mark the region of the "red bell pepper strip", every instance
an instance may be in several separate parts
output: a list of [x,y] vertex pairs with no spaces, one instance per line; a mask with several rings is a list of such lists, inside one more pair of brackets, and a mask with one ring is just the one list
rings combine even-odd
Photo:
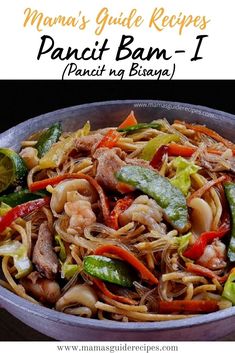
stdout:
[[135,305],[136,303],[136,301],[135,301],[130,298],[118,295],[113,294],[107,287],[105,283],[101,280],[97,278],[92,277],[92,280],[95,285],[99,288],[102,293],[111,299],[116,300],[116,301],[131,305]]
[[200,275],[211,279],[215,278],[216,279],[221,283],[225,282],[228,277],[228,274],[225,275],[221,277],[216,274],[211,270],[205,267],[195,264],[189,262],[187,263],[186,264],[186,271],[188,272],[195,273],[198,275]]
[[150,165],[154,168],[158,170],[160,170],[161,166],[162,166],[163,156],[167,154],[169,149],[169,146],[165,145],[161,145],[163,146],[160,146],[154,155],[150,163]]
[[183,124],[184,125],[188,128],[195,131],[202,133],[210,137],[219,142],[223,143],[225,146],[234,150],[235,148],[235,145],[230,141],[224,138],[216,132],[214,130],[210,129],[205,126],[201,125],[195,125],[187,123],[183,121],[181,121],[175,120],[175,123]]
[[214,312],[220,309],[219,308],[217,301],[213,300],[174,300],[171,302],[167,302],[165,301],[159,302],[159,306],[158,309],[160,314],[171,314],[175,312],[180,313],[197,314]]
[[219,177],[218,179],[212,180],[203,185],[200,189],[197,190],[188,197],[187,202],[187,203],[190,208],[190,203],[193,198],[198,197],[196,198],[201,198],[203,194],[209,190],[212,187],[216,185],[225,181],[226,180],[228,180],[228,177],[223,175],[224,176]]
[[0,233],[2,233],[6,228],[6,227],[10,226],[13,221],[20,217],[24,217],[37,210],[44,206],[48,205],[50,201],[50,197],[46,197],[44,198],[31,201],[21,204],[9,210],[4,216],[0,217]]
[[126,250],[120,247],[112,245],[105,245],[98,247],[95,251],[95,255],[101,255],[105,253],[108,253],[116,255],[122,259],[127,262],[132,266],[141,274],[142,278],[152,283],[153,284],[158,284],[158,280],[143,263],[136,258],[133,254]]
[[124,121],[120,124],[118,128],[124,128],[135,125],[138,123],[134,115],[134,113],[132,110],[131,112]]
[[197,239],[193,245],[184,251],[183,256],[184,256],[193,260],[196,260],[202,256],[207,245],[211,243],[214,239],[219,238],[219,239],[223,237],[230,229],[230,223],[228,218],[222,225],[221,225],[217,231],[210,231],[202,233]]
[[111,148],[115,147],[117,142],[120,137],[120,135],[116,130],[112,129],[110,129],[104,136],[99,143],[96,148],[97,149],[103,147]]
[[30,191],[35,191],[39,190],[44,189],[49,185],[55,185],[62,181],[66,179],[85,179],[95,188],[99,195],[103,214],[105,221],[108,219],[109,215],[109,206],[108,201],[102,188],[97,182],[94,178],[85,174],[81,173],[66,173],[62,175],[61,175],[48,179],[37,181],[33,183],[29,186]]
[[110,227],[116,230],[118,230],[119,229],[118,218],[125,210],[129,208],[133,201],[133,198],[129,196],[125,196],[123,199],[119,199],[111,212],[106,224]]

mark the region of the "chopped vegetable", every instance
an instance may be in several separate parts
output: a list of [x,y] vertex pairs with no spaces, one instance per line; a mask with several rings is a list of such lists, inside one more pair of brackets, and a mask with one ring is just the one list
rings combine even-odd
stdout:
[[62,264],[61,269],[61,277],[66,279],[68,280],[72,278],[75,274],[77,272],[79,272],[80,268],[77,264],[70,264],[65,262],[65,263]]
[[203,194],[209,190],[212,187],[216,185],[221,183],[227,179],[227,176],[224,176],[224,175],[215,180],[211,180],[202,186],[201,188],[197,190],[188,197],[187,202],[189,206],[192,199],[196,197],[201,198]]
[[116,230],[118,230],[119,226],[118,222],[118,218],[125,210],[129,208],[133,201],[133,198],[128,196],[127,196],[122,199],[119,199],[114,207],[114,208],[110,214],[108,219],[106,223],[107,223],[108,226]]
[[59,166],[65,161],[69,154],[73,149],[77,138],[88,135],[90,131],[90,124],[91,123],[87,122],[82,129],[80,129],[69,136],[60,141],[59,141],[51,146],[51,147],[48,151],[40,160],[39,165],[42,169],[49,168],[55,168]]
[[200,170],[201,168],[193,163],[181,157],[176,157],[172,162],[172,166],[175,170],[176,168],[176,173],[174,177],[170,180],[171,184],[180,189],[186,197],[191,186],[191,181],[190,176]]
[[227,182],[224,185],[225,193],[229,204],[232,222],[231,236],[229,245],[228,250],[228,256],[230,260],[230,261],[234,262],[235,260],[235,183]]
[[0,148],[0,193],[6,190],[11,187],[15,187],[22,184],[27,173],[27,169],[23,160],[16,152],[10,149],[6,148]]
[[213,130],[212,130],[205,126],[201,125],[196,125],[180,121],[176,120],[175,123],[184,124],[187,128],[204,134],[212,138],[217,141],[222,143],[227,147],[233,149],[235,149],[235,145],[230,141],[224,138],[216,132]]
[[7,204],[3,202],[1,202],[0,207],[0,216],[4,216],[10,209],[11,211],[11,207]]
[[55,185],[64,180],[69,179],[85,179],[90,182],[91,185],[95,188],[99,195],[103,214],[105,221],[108,219],[109,215],[109,207],[107,199],[102,188],[95,179],[88,175],[81,173],[65,173],[65,174],[35,182],[30,185],[29,189],[33,192],[44,189],[48,186],[51,185]]
[[219,239],[223,237],[230,229],[230,223],[227,219],[219,228],[218,230],[214,231],[205,232],[200,235],[192,246],[183,253],[184,256],[193,260],[195,260],[202,256],[207,245],[211,243],[214,239],[219,238]]
[[165,216],[168,222],[172,224],[176,229],[182,232],[186,231],[189,227],[188,216],[188,211],[185,198],[181,191],[177,188],[171,184],[167,178],[161,176],[152,170],[150,169],[138,166],[125,166],[116,174],[117,180],[124,182],[133,186],[140,190],[146,194],[154,198],[157,203],[162,207]]
[[60,260],[63,262],[65,261],[67,256],[66,253],[65,247],[63,242],[60,236],[57,234],[55,237],[56,244],[60,247],[59,256]]
[[182,259],[183,258],[186,262],[185,256],[183,254],[186,248],[187,248],[190,241],[190,239],[192,235],[192,233],[190,232],[185,235],[178,237],[175,238],[175,239],[178,244],[178,250],[177,248],[178,253]]
[[163,160],[164,155],[168,154],[168,146],[166,145],[162,145],[162,146],[158,148],[158,149],[154,155],[150,163],[150,165],[154,168],[158,170],[160,170],[161,166],[162,166]]
[[174,143],[172,143],[168,145],[168,154],[171,156],[191,157],[193,154],[197,149],[196,147],[187,146]]
[[[3,216],[11,210],[11,207],[8,205],[2,202],[1,201],[0,208],[0,217]],[[7,236],[7,238],[11,238],[11,237],[14,232],[14,230],[8,227],[6,227],[4,231],[3,233],[2,231],[2,235]]]
[[0,202],[3,202],[12,207],[14,207],[20,204],[37,199],[41,198],[45,196],[46,196],[46,192],[43,191],[35,193],[30,192],[28,189],[24,189],[22,190],[17,192],[11,193],[7,195],[0,196]]
[[50,200],[50,198],[49,197],[45,197],[45,198],[32,201],[19,205],[9,210],[4,216],[0,217],[0,233],[2,233],[6,228],[6,227],[10,226],[13,221],[20,217],[24,217],[33,212],[39,209],[44,206],[49,204]]
[[14,276],[18,279],[19,279],[28,275],[32,270],[32,265],[27,255],[27,250],[25,246],[21,243],[18,241],[8,241],[1,245],[0,248],[0,256],[9,256],[13,258],[15,268],[17,269],[17,274]]
[[119,285],[125,287],[131,287],[136,278],[132,267],[128,266],[125,262],[116,259],[112,259],[104,256],[96,255],[90,255],[85,257],[83,262],[84,270],[87,274],[105,281],[111,283]]
[[160,130],[161,126],[160,124],[156,123],[140,123],[138,124],[137,124],[125,127],[126,128],[120,128],[120,127],[116,130],[119,132],[125,132],[127,133],[139,130],[144,129],[150,128]]
[[148,281],[152,283],[153,284],[158,284],[158,280],[148,269],[145,265],[136,258],[133,254],[126,250],[120,247],[112,245],[105,245],[96,249],[95,254],[96,255],[102,255],[105,253],[113,254],[119,257],[130,264],[132,266],[140,273],[143,279]]
[[174,300],[171,302],[163,301],[159,302],[159,313],[162,314],[171,314],[176,312],[179,313],[197,314],[204,313],[210,313],[219,310],[219,306],[216,300]]
[[235,305],[235,268],[233,268],[226,282],[225,283],[223,291],[222,296],[232,302],[233,305]]
[[175,134],[167,134],[163,133],[165,134],[161,134],[155,137],[148,142],[147,143],[143,149],[139,157],[145,160],[151,161],[157,149],[163,145],[167,145],[169,143],[173,141],[177,143],[180,139],[179,135]]
[[99,143],[96,148],[106,147],[108,148],[112,148],[117,145],[116,144],[119,138],[120,138],[120,134],[115,130],[114,129],[110,129],[104,136]]
[[135,305],[136,303],[133,299],[126,297],[118,295],[113,294],[107,287],[103,281],[97,278],[92,278],[92,280],[94,283],[99,289],[102,293],[111,299],[127,304],[131,305]]
[[131,112],[126,118],[119,126],[119,129],[126,128],[126,127],[136,125],[138,123],[134,115],[134,113],[132,110]]
[[62,128],[60,123],[54,123],[53,125],[44,131],[42,133],[35,147],[38,151],[38,157],[41,158],[49,151],[53,144],[57,142],[62,133]]

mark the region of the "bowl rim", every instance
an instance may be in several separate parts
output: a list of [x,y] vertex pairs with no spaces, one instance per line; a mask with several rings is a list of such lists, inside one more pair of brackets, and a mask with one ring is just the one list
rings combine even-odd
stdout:
[[[59,322],[69,326],[84,327],[99,330],[113,331],[114,329],[121,332],[124,331],[158,331],[184,328],[189,327],[198,326],[230,318],[235,315],[235,307],[231,307],[226,309],[220,310],[214,313],[199,315],[190,318],[175,320],[152,322],[130,322],[126,323],[109,320],[102,320],[78,317],[60,312],[54,310],[31,302],[23,298],[8,290],[0,285],[0,307],[4,309],[4,303],[8,303],[9,305],[22,310],[23,307],[28,314],[49,320],[52,322]],[[98,108],[103,106],[124,104],[125,105],[142,103],[143,104],[160,104],[168,106],[170,105],[172,110],[177,106],[191,110],[196,109],[200,115],[200,113],[207,112],[218,117],[223,116],[235,121],[235,115],[208,107],[180,102],[167,101],[163,100],[156,100],[140,99],[128,100],[115,100],[89,103],[66,107],[61,109],[51,111],[32,118],[30,118],[5,131],[0,134],[0,140],[13,132],[17,128],[23,127],[29,123],[48,118],[54,115],[60,115],[66,113],[95,107]],[[140,109],[147,107],[136,107]],[[7,308],[7,310],[12,311]]]
[[[167,106],[171,105],[171,109],[181,106],[184,110],[188,108],[190,110],[196,109],[199,114],[208,113],[212,116],[212,115],[217,116],[225,116],[228,118],[235,120],[235,116],[234,114],[212,108],[205,106],[181,102],[163,100],[133,99],[120,100],[115,100],[94,102],[76,105],[66,107],[55,110],[50,111],[39,115],[38,116],[29,118],[18,124],[0,133],[0,139],[10,134],[14,131],[16,127],[21,127],[26,125],[29,123],[39,120],[45,119],[50,117],[55,114],[61,115],[69,111],[71,112],[88,108],[96,107],[100,107],[108,105],[125,104],[125,105],[134,104],[159,104]],[[147,107],[141,107],[141,106],[136,109],[144,109]]]

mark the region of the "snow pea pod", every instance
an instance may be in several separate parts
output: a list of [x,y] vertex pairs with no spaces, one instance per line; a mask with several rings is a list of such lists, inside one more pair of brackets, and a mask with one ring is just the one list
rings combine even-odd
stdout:
[[135,274],[133,270],[129,265],[122,261],[116,259],[112,259],[104,256],[96,255],[89,255],[84,258],[83,267],[84,265],[84,271],[88,274],[95,277],[110,283],[117,284],[124,287],[132,287],[133,282],[136,278]]
[[145,129],[150,128],[159,130],[161,129],[161,125],[158,123],[141,123],[133,125],[123,128],[118,128],[117,131],[120,132],[125,132],[127,133],[135,131],[142,129]]
[[117,179],[122,182],[126,183],[140,190],[154,199],[162,208],[164,212],[164,216],[169,223],[180,232],[184,232],[188,230],[190,226],[188,219],[188,211],[186,203],[186,199],[182,192],[177,188],[171,184],[167,178],[163,177],[154,171],[148,168],[137,166],[129,166],[131,165],[122,167],[116,174]]
[[225,298],[231,301],[234,306],[235,304],[235,270],[233,269],[230,274],[224,286],[224,289],[222,295]]
[[0,202],[2,202],[12,207],[14,207],[23,203],[41,198],[46,196],[47,194],[47,192],[43,191],[41,191],[33,193],[31,192],[27,189],[23,189],[23,190],[16,192],[11,193],[6,195],[0,196]]
[[56,123],[52,125],[49,128],[43,132],[42,133],[35,147],[38,151],[38,157],[41,158],[45,155],[45,154],[51,147],[54,143],[56,143],[61,135],[62,131],[62,128],[60,123]]

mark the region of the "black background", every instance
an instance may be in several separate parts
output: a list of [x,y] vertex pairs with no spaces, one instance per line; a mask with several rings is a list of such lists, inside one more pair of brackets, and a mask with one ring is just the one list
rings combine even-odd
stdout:
[[0,112],[1,122],[0,128],[1,132],[14,125],[29,118],[54,110],[84,103],[121,99],[154,99],[174,101],[196,104],[206,106],[235,114],[235,101],[233,97],[234,91],[235,81],[219,81],[215,80],[207,81],[193,81],[189,80],[183,81],[137,81],[133,80],[129,81],[51,81],[20,81],[9,80],[0,82],[1,108]]

